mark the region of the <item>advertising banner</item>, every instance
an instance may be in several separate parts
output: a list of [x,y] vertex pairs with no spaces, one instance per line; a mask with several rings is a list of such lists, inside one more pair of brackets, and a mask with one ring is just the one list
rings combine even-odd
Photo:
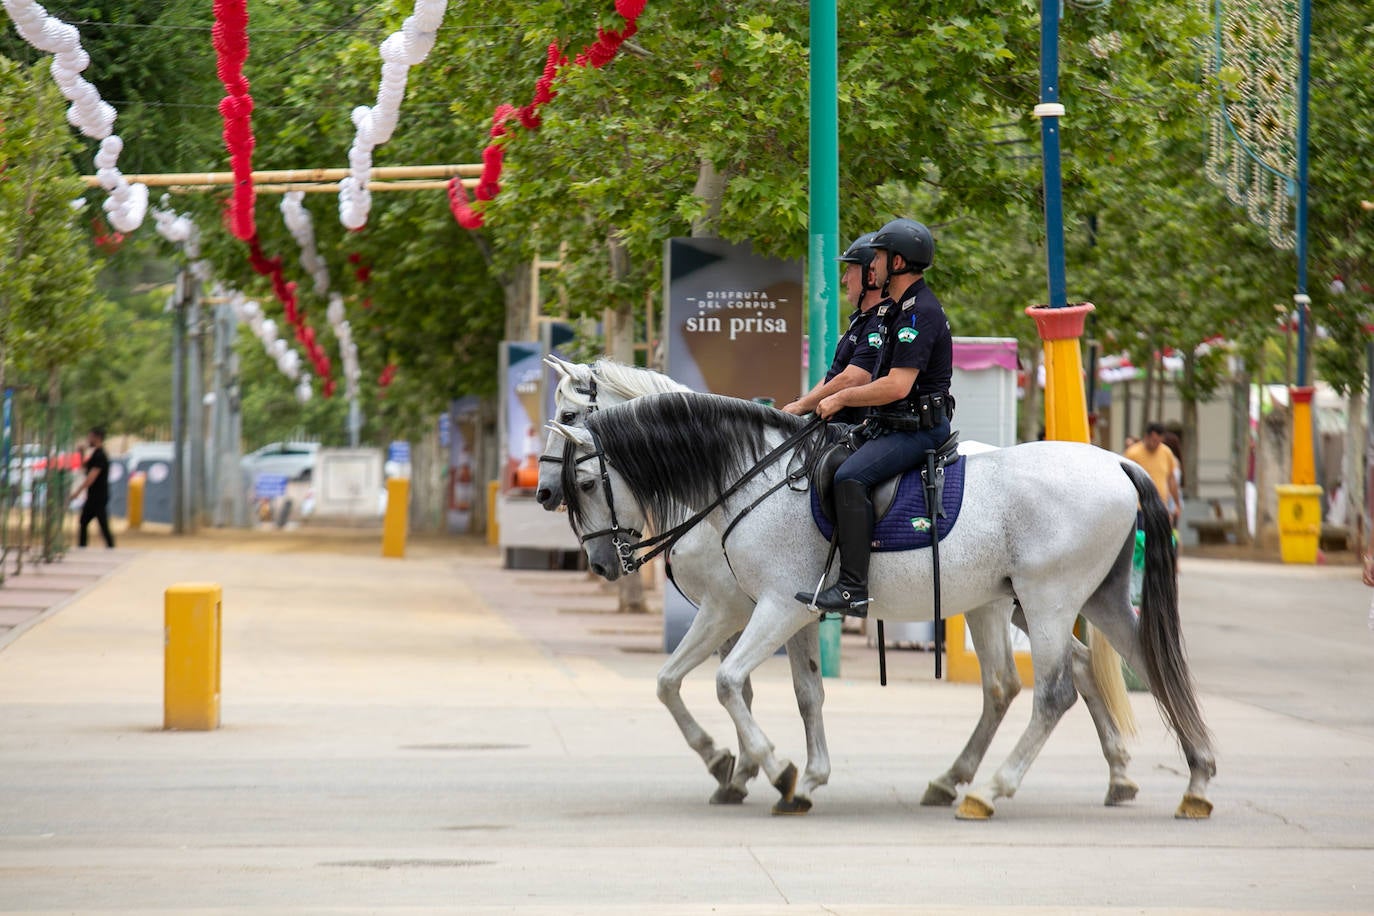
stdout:
[[545,381],[542,344],[538,342],[503,342],[501,354],[501,368],[505,409],[502,416],[503,470],[501,485],[503,491],[515,487],[532,487],[538,482],[538,456],[543,446],[539,434],[545,423],[543,408]]
[[778,405],[790,402],[803,391],[803,263],[799,260],[782,260],[756,255],[748,243],[729,243],[718,239],[674,238],[665,243],[665,264],[667,367],[669,376],[695,390],[744,398],[770,399]]

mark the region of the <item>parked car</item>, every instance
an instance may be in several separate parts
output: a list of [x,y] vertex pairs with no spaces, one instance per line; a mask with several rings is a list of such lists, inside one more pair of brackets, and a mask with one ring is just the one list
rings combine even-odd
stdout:
[[282,475],[293,481],[310,481],[320,450],[320,443],[296,442],[272,442],[243,457],[241,467],[254,478],[260,475]]

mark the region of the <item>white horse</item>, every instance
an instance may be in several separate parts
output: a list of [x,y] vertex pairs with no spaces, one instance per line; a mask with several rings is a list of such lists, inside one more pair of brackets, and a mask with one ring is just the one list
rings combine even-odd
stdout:
[[[721,783],[712,802],[740,802],[759,765],[744,751],[728,785],[730,753],[719,749],[688,711],[680,696],[681,681],[724,642],[723,658],[755,607],[731,574],[716,536],[703,525],[686,532],[671,553],[675,583],[701,608],[685,638],[658,674],[658,693],[691,746]],[[949,805],[956,799],[958,785],[970,782],[1010,704],[1022,687],[1012,658],[1007,626],[1015,602],[1005,599],[968,614],[969,631],[980,660],[984,703],[979,722],[953,766],[930,782],[922,804]],[[1094,720],[1109,768],[1108,805],[1121,804],[1135,797],[1138,788],[1126,773],[1129,757],[1120,733],[1134,731],[1134,722],[1122,682],[1118,656],[1104,645],[1092,653],[1074,640],[1073,679]],[[556,396],[558,422],[568,426],[583,426],[590,412],[648,394],[690,390],[658,373],[603,360],[590,367],[550,357],[545,361],[561,374]],[[807,736],[808,762],[792,801],[781,800],[774,809],[778,813],[808,810],[813,790],[826,782],[830,770],[821,717],[823,687],[818,671],[817,632],[815,626],[804,626],[786,642],[796,693]],[[547,509],[563,504],[561,469],[565,438],[553,430],[544,451],[537,497]],[[1105,667],[1092,665],[1105,656],[1110,658]],[[748,680],[742,689],[749,703]]]
[[[941,545],[944,605],[954,614],[1005,605],[1013,597],[1023,609],[1036,673],[1032,722],[996,775],[967,794],[959,810],[966,817],[991,817],[996,799],[1012,796],[1055,725],[1077,696],[1072,679],[1072,627],[1079,612],[1099,628],[1136,669],[1145,673],[1166,721],[1180,741],[1191,774],[1177,817],[1209,817],[1212,808],[1205,791],[1216,770],[1210,736],[1200,713],[1180,641],[1176,577],[1168,516],[1148,475],[1139,466],[1092,446],[1044,441],[967,457],[964,512]],[[613,580],[632,565],[621,544],[623,532],[650,527],[667,531],[696,513],[721,542],[739,586],[757,602],[740,638],[717,672],[717,692],[741,735],[741,754],[758,761],[785,801],[794,796],[797,770],[775,752],[744,700],[743,686],[748,675],[786,640],[816,618],[793,594],[824,565],[828,545],[811,520],[810,495],[781,486],[736,524],[736,517],[786,475],[786,462],[772,464],[740,485],[739,481],[764,453],[806,425],[795,417],[748,402],[710,395],[671,393],[645,397],[589,415],[585,428],[551,424],[573,446],[564,452],[562,496],[594,570]],[[931,567],[921,552],[874,554],[869,591],[885,619],[926,620],[931,614]],[[1145,516],[1147,565],[1141,614],[1137,623],[1128,595],[1137,503]]]

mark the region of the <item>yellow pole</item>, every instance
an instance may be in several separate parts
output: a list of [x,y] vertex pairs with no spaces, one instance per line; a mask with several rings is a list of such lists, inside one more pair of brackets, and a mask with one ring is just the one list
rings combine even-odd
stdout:
[[1084,303],[1055,309],[1038,305],[1025,310],[1036,321],[1037,329],[1044,344],[1046,376],[1045,399],[1045,418],[1046,440],[1088,442],[1090,438],[1079,341],[1083,332],[1086,316],[1094,310],[1093,303]]
[[498,515],[499,481],[493,480],[488,482],[487,492],[486,533],[486,541],[488,545],[495,546],[499,544],[499,526]]
[[1312,401],[1314,393],[1312,386],[1290,388],[1293,421],[1292,448],[1291,483],[1295,485],[1312,485],[1316,484],[1313,439]]
[[408,478],[393,477],[387,480],[387,506],[384,520],[382,550],[383,557],[392,558],[403,558],[405,553],[408,519],[408,495],[410,482]]
[[164,675],[164,729],[197,730],[213,730],[220,726],[221,654],[221,615],[222,593],[220,585],[213,583],[182,583],[167,588],[164,599],[165,639]]
[[127,530],[140,530],[143,519],[144,501],[146,481],[146,475],[142,472],[131,475],[128,481],[127,507]]
[[1320,551],[1322,488],[1316,484],[1313,438],[1312,402],[1315,388],[1311,386],[1290,387],[1292,429],[1291,444],[1291,484],[1277,486],[1281,559],[1286,563],[1313,564],[1317,562]]

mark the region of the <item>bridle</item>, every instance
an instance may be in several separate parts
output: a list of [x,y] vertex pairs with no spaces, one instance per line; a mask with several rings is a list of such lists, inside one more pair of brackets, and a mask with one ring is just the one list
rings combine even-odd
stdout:
[[[610,535],[612,545],[620,559],[622,570],[627,574],[634,572],[641,564],[635,562],[634,551],[644,544],[642,531],[619,524],[615,509],[615,503],[604,450],[597,435],[589,430],[595,451],[574,460],[574,466],[593,459],[598,459],[601,483],[610,515],[610,527],[579,535],[581,545],[592,539]],[[586,412],[590,415],[600,409],[597,403],[598,387],[594,376],[589,376],[587,387],[574,385],[573,391],[589,398]],[[541,455],[539,461],[557,464],[565,463],[561,456]],[[621,534],[630,536],[628,540]]]

